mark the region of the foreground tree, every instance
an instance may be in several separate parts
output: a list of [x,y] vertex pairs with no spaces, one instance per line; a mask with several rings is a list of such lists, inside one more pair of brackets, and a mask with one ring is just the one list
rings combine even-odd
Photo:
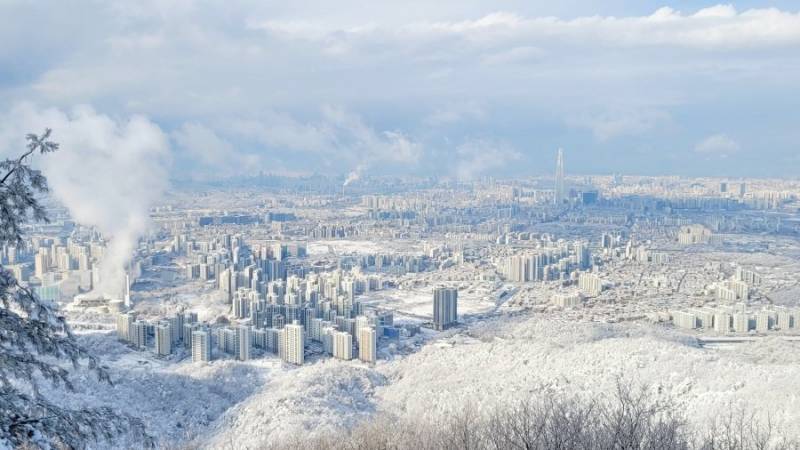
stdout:
[[[140,420],[118,414],[109,408],[66,409],[47,400],[40,392],[41,383],[48,383],[63,389],[74,390],[70,380],[71,370],[79,370],[85,367],[94,372],[101,381],[111,383],[108,373],[99,365],[97,360],[77,343],[64,318],[58,314],[55,306],[39,298],[28,288],[20,284],[11,271],[0,264],[0,445],[81,448],[92,442],[107,442],[124,433],[132,436],[146,446],[152,445]],[[58,150],[58,144],[49,140],[51,132],[48,128],[42,135],[27,134],[27,149],[20,157],[0,162],[0,246],[19,247],[23,245],[23,226],[28,220],[47,222],[46,212],[37,197],[49,191],[44,174],[29,165],[31,155],[49,153]]]
[[[481,409],[477,404],[467,404],[455,411],[442,416],[420,417],[376,415],[351,429],[339,429],[309,437],[303,435],[288,441],[268,444],[265,448],[275,450],[302,448],[312,450],[553,450],[800,450],[800,442],[785,436],[768,421],[760,423],[755,412],[736,408],[732,405],[712,423],[705,426],[699,424],[691,425],[679,406],[668,399],[657,398],[647,386],[632,386],[618,379],[616,390],[608,396],[601,395],[590,398],[563,393],[543,392]],[[202,442],[188,448],[202,448]]]

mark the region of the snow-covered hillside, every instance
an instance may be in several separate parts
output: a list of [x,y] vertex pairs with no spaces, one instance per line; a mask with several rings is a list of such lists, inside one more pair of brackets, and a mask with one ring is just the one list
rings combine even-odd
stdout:
[[348,427],[379,412],[416,417],[434,416],[465,408],[486,408],[543,390],[583,394],[592,396],[610,392],[619,377],[632,383],[647,383],[656,395],[669,396],[698,424],[734,405],[749,405],[770,416],[774,424],[789,435],[800,436],[800,355],[795,343],[773,340],[712,348],[698,347],[693,339],[669,330],[634,324],[571,323],[534,315],[505,316],[442,333],[413,354],[379,362],[375,367],[325,358],[297,368],[286,366],[273,356],[246,362],[218,360],[206,365],[186,361],[166,363],[146,353],[134,352],[116,342],[110,333],[83,334],[82,340],[106,358],[117,381],[115,386],[104,386],[88,379],[79,385],[79,394],[64,399],[77,407],[84,393],[93,392],[107,404],[118,405],[123,411],[143,418],[152,434],[164,442],[192,442],[208,448],[254,448],[306,433],[324,433],[338,427]]

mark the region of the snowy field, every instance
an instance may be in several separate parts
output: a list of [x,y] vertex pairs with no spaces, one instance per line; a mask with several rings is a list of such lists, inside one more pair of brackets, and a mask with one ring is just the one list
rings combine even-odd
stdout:
[[[401,315],[406,315],[423,318],[432,318],[433,310],[433,286],[422,289],[393,289],[381,291],[374,291],[358,297],[363,304],[378,306],[394,310]],[[458,315],[465,314],[486,313],[494,310],[496,305],[495,300],[490,289],[486,287],[468,290],[460,290],[458,298]]]
[[332,250],[336,255],[365,254],[382,254],[409,253],[421,253],[421,247],[416,244],[407,242],[389,241],[382,242],[378,241],[354,240],[323,240],[317,241],[307,242],[307,252],[309,256],[322,256],[330,254]]
[[[464,328],[442,332],[407,356],[396,354],[372,367],[360,363],[321,359],[297,368],[284,365],[272,356],[245,362],[218,360],[206,365],[188,361],[166,362],[146,353],[131,351],[106,332],[85,332],[80,338],[106,360],[116,381],[114,386],[100,385],[88,377],[77,384],[81,392],[96,392],[105,403],[142,418],[156,438],[174,443],[192,440],[205,448],[254,448],[302,433],[320,433],[344,426],[351,426],[377,412],[418,417],[440,414],[466,407],[485,408],[545,390],[591,395],[609,393],[619,376],[628,382],[647,383],[655,394],[673,398],[692,419],[702,422],[734,405],[751,405],[764,414],[769,412],[777,427],[796,436],[800,435],[800,350],[797,345],[777,340],[702,349],[691,339],[670,330],[635,324],[607,325],[561,321],[528,314],[514,317],[505,315]],[[81,394],[65,398],[65,402],[78,407]]]

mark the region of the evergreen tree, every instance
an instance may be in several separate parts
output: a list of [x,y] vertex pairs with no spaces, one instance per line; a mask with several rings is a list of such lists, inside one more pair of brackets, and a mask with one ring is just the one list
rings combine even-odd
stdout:
[[[0,445],[50,447],[84,448],[92,443],[110,443],[115,437],[125,434],[139,440],[143,446],[152,446],[151,439],[145,433],[143,424],[137,419],[118,414],[109,407],[77,409],[70,409],[59,406],[45,398],[40,392],[41,383],[50,383],[59,388],[72,390],[71,371],[90,369],[103,382],[112,383],[108,373],[95,358],[78,344],[63,316],[59,315],[56,306],[37,297],[31,289],[21,284],[9,270],[0,264]],[[20,157],[0,162],[0,242],[0,246],[20,247],[24,244],[23,227],[27,221],[47,222],[46,210],[39,202],[39,196],[48,192],[47,180],[43,174],[30,166],[31,155],[49,153],[58,150],[58,144],[50,140],[51,130],[47,129],[42,135],[27,134],[27,149]]]

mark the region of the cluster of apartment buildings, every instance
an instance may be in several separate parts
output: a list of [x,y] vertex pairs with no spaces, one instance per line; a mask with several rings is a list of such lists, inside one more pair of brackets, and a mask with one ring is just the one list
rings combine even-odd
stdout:
[[498,270],[506,280],[516,282],[550,281],[555,280],[566,280],[576,271],[585,270],[593,265],[592,257],[587,241],[578,241],[571,244],[563,242],[547,247],[533,249],[522,254],[510,256],[502,259],[498,265]]
[[583,295],[579,292],[560,292],[552,295],[550,300],[552,304],[558,307],[565,308],[573,307],[582,305],[584,299]]
[[[240,360],[250,360],[254,349],[279,355],[286,362],[298,365],[304,364],[307,347],[316,344],[326,354],[342,360],[358,359],[367,363],[376,363],[379,338],[399,338],[402,330],[394,326],[393,312],[365,307],[359,302],[344,305],[325,302],[309,305],[272,304],[255,296],[245,287],[237,292],[233,316],[241,320],[237,325],[221,326],[198,323],[197,313],[180,313],[153,322],[138,319],[135,312],[120,313],[117,317],[117,332],[120,339],[141,350],[152,348],[157,355],[169,355],[182,346],[191,353],[193,361],[210,361],[216,348],[218,354],[226,354]],[[439,331],[457,324],[458,291],[454,288],[435,288],[433,295],[433,327]]]
[[750,288],[761,283],[761,276],[755,271],[737,265],[734,276],[732,278],[719,283],[715,286],[715,291],[717,299],[723,302],[732,303],[738,301],[742,301],[746,302],[750,297]]
[[748,310],[747,306],[743,304],[731,306],[722,306],[671,311],[670,315],[672,322],[676,327],[684,329],[691,329],[712,330],[723,335],[730,332],[739,333],[747,333],[753,331],[760,333],[765,333],[771,331],[800,331],[800,309],[794,309],[777,306],[765,308],[757,311]]
[[[30,236],[24,246],[3,246],[0,250],[0,263],[14,274],[15,278],[28,287],[41,299],[56,302],[73,298],[77,295],[91,290],[100,284],[101,273],[98,262],[101,261],[106,251],[106,244],[95,230],[80,228],[80,232],[66,238],[59,236]],[[148,262],[135,257],[125,269],[131,283],[141,275],[142,265]],[[120,291],[106,293],[122,300],[125,294],[124,287],[120,286]],[[98,298],[99,306],[105,306],[108,299]],[[80,297],[84,304],[90,300],[85,297]]]
[[719,242],[719,237],[714,235],[712,231],[703,225],[699,224],[690,224],[692,225],[681,226],[677,234],[677,240],[680,245],[709,244]]

